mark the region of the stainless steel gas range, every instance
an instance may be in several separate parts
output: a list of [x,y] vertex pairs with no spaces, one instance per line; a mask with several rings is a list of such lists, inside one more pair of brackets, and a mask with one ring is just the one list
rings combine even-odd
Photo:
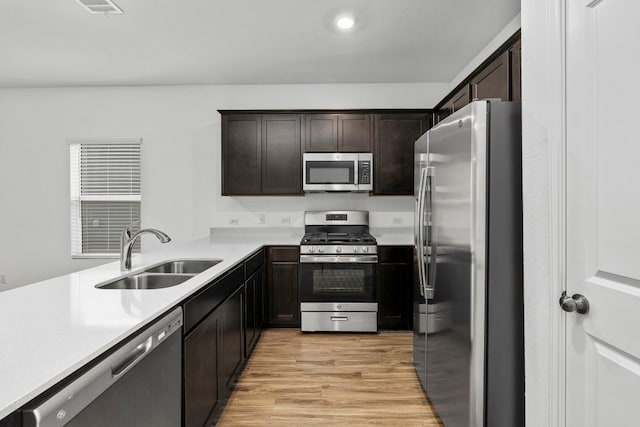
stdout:
[[375,238],[369,234],[369,214],[365,211],[313,211],[305,213],[305,234],[300,245],[300,263],[299,292],[301,304],[301,330],[307,332],[324,331],[347,332],[377,332],[377,297],[376,293],[378,256]]

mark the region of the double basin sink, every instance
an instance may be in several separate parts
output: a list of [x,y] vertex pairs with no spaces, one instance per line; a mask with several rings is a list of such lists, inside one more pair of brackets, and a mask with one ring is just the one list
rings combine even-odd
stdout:
[[219,259],[200,259],[198,260],[173,260],[154,265],[137,273],[122,277],[100,284],[96,285],[96,288],[103,289],[133,289],[137,290],[146,289],[157,289],[175,286],[182,283],[196,275],[223,261]]

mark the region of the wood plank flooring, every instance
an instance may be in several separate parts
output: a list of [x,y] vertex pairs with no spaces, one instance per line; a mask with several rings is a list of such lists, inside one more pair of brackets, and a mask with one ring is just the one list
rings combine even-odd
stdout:
[[329,425],[442,426],[421,388],[412,364],[412,334],[408,332],[371,334],[306,334],[290,329],[271,329],[264,332],[218,422],[217,426],[266,425],[278,426],[311,425]]

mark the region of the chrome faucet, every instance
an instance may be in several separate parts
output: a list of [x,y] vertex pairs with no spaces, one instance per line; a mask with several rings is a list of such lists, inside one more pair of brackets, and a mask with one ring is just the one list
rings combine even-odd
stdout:
[[121,271],[128,271],[131,267],[131,257],[134,244],[141,235],[149,233],[155,235],[163,244],[172,240],[166,233],[156,229],[143,229],[138,231],[132,235],[131,230],[131,225],[126,227],[125,227],[121,235],[120,267]]

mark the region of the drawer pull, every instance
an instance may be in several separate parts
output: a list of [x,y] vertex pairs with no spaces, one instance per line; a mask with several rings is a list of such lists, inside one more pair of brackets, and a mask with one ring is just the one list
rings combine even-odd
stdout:
[[350,319],[346,316],[331,316],[331,320],[334,321],[347,321]]

